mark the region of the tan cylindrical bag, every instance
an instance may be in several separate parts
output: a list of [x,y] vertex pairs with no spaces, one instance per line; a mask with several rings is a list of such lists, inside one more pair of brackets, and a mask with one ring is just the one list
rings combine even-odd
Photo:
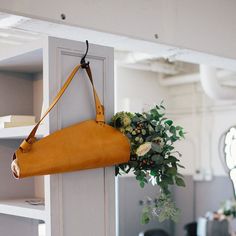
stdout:
[[89,120],[64,128],[36,141],[35,136],[37,130],[41,122],[56,104],[63,94],[73,79],[76,73],[81,67],[81,65],[77,65],[73,70],[65,83],[46,112],[39,121],[26,139],[22,142],[20,146],[15,152],[13,156],[12,169],[13,173],[16,178],[22,178],[31,176],[42,175],[66,172],[110,166],[116,164],[128,162],[130,157],[130,146],[128,138],[116,129],[106,124],[105,125],[104,110],[94,86],[91,71],[89,65],[86,69],[87,75],[91,82],[93,89],[96,111],[96,120]]

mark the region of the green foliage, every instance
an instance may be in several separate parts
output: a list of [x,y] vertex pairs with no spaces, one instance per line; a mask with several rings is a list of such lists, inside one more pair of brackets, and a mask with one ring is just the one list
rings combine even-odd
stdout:
[[141,222],[142,224],[146,224],[150,222],[151,220],[156,218],[161,222],[166,221],[164,220],[170,219],[175,222],[177,223],[180,212],[181,211],[177,208],[176,207],[174,201],[173,203],[169,195],[161,194],[157,201],[154,201],[153,203],[152,199],[149,198],[149,199],[143,208],[141,218]]
[[175,179],[177,187],[178,186],[185,187],[186,186],[184,180],[181,178],[176,176]]
[[[179,212],[171,200],[169,186],[175,184],[184,188],[185,184],[183,179],[179,172],[179,168],[183,168],[178,158],[182,155],[174,149],[174,143],[183,138],[185,133],[181,126],[175,126],[173,121],[166,118],[164,113],[165,109],[162,104],[155,107],[148,112],[134,114],[126,112],[120,112],[113,116],[111,124],[114,127],[118,129],[128,137],[131,147],[130,162],[116,166],[116,175],[121,175],[126,174],[132,171],[136,177],[137,180],[142,188],[150,181],[155,185],[159,186],[161,190],[161,195],[156,206],[146,206],[143,211],[142,218],[142,223],[148,223],[153,218],[157,218],[161,221],[168,218],[175,220],[175,218]],[[154,210],[159,213],[155,215]]]

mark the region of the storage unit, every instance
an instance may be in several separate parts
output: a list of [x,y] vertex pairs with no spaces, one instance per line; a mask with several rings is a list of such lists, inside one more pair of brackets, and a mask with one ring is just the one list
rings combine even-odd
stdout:
[[[102,235],[107,235],[111,236],[115,234],[115,200],[114,171],[113,167],[62,174],[40,177],[28,178],[21,180],[15,180],[12,175],[10,169],[11,158],[14,151],[31,130],[32,126],[0,129],[0,235],[18,235],[31,236],[38,235],[38,223],[44,221],[46,225],[47,236]],[[20,47],[17,51],[12,51],[7,55],[0,55],[0,116],[9,115],[35,115],[38,120],[43,110],[49,106],[50,101],[52,101],[74,66],[78,64],[85,51],[85,43],[61,39],[47,37],[39,42]],[[95,116],[95,111],[91,86],[84,71],[80,71],[76,76],[58,104],[40,126],[36,136],[40,138],[59,129]],[[113,60],[113,49],[90,44],[89,52],[86,59],[90,61],[96,87],[99,95],[106,108],[106,119],[110,118],[113,113],[114,101]],[[30,205],[26,199],[43,198],[45,202],[45,206]]]

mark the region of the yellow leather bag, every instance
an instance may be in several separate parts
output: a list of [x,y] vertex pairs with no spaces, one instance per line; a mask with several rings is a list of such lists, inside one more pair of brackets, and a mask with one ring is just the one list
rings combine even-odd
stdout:
[[67,88],[77,72],[81,67],[81,65],[77,65],[73,70],[65,83],[46,112],[39,121],[26,139],[22,142],[20,146],[15,152],[13,156],[12,169],[13,173],[16,178],[22,178],[31,176],[42,175],[66,172],[94,168],[104,167],[127,162],[130,157],[130,146],[128,138],[114,128],[106,124],[105,125],[104,113],[104,109],[100,101],[94,86],[90,66],[86,68],[87,75],[91,82],[93,90],[96,110],[96,120],[89,120],[64,128],[45,137],[38,141],[36,141],[35,136],[37,130],[41,122],[56,104]]

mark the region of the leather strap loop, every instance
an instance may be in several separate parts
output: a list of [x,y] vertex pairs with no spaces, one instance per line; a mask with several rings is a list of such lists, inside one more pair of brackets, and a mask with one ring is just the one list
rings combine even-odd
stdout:
[[36,142],[36,138],[34,137],[30,138],[29,140],[25,140],[21,143],[20,148],[23,152],[26,152],[30,150],[33,143]]
[[[59,92],[58,93],[51,104],[47,110],[32,130],[28,137],[24,140],[20,146],[20,148],[24,151],[30,150],[30,146],[34,143],[30,141],[35,139],[35,135],[40,124],[47,115],[57,103],[62,96],[69,85],[80,68],[82,68],[81,63],[74,68]],[[93,83],[92,73],[89,65],[85,68],[89,79],[92,85],[95,103],[96,113],[96,121],[100,123],[105,123],[104,111],[103,106],[101,103]]]
[[91,83],[92,84],[94,97],[96,109],[96,120],[97,122],[101,122],[105,123],[104,113],[104,109],[102,104],[101,103],[96,91],[95,87],[94,86],[93,78],[92,77],[92,73],[89,65],[85,68],[86,70],[86,71]]

